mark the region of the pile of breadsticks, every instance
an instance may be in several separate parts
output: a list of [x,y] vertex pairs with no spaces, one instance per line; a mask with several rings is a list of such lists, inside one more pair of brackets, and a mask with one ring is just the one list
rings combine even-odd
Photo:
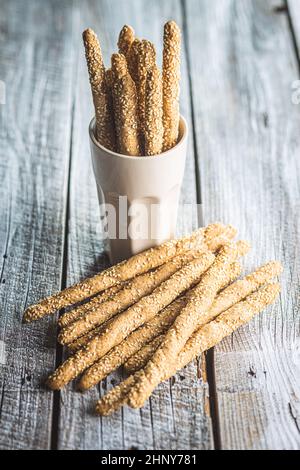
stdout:
[[156,62],[156,53],[154,45],[149,41],[136,38],[134,31],[130,26],[125,25],[120,32],[118,43],[119,52],[112,55],[111,60],[111,68],[106,70],[104,64],[99,42],[93,30],[88,29],[83,32],[83,38],[94,105],[96,122],[95,131],[98,142],[106,148],[125,155],[140,156],[146,156],[157,155],[172,148],[177,143],[179,131],[179,92],[180,70],[180,51],[181,35],[179,27],[173,20],[164,25],[162,77]]
[[249,274],[241,280],[236,280],[241,272],[239,259],[249,251],[249,244],[244,241],[233,241],[236,231],[233,227],[215,223],[194,232],[189,236],[179,239],[171,240],[137,255],[41,301],[27,309],[24,315],[24,321],[29,322],[67,307],[71,307],[58,318],[59,331],[58,341],[69,349],[71,354],[48,379],[48,386],[54,390],[60,389],[81,374],[78,384],[80,390],[84,391],[97,384],[110,373],[123,364],[130,376],[97,403],[96,409],[99,414],[106,415],[124,404],[140,408],[157,385],[171,376],[191,361],[199,354],[215,345],[242,325],[250,321],[253,316],[275,301],[280,289],[279,284],[269,282],[283,270],[279,262],[271,261]]

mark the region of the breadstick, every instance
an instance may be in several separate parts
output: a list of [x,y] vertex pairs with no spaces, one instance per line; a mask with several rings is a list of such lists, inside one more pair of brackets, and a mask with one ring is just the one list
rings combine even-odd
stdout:
[[128,25],[124,25],[119,35],[118,44],[119,53],[122,54],[128,59],[130,49],[135,38],[135,33],[132,27]]
[[58,320],[58,325],[61,327],[65,327],[81,317],[91,309],[94,308],[109,299],[127,284],[125,283],[121,283],[108,289],[104,291],[84,304],[77,307],[63,314]]
[[160,267],[153,271],[142,274],[127,282],[128,283],[111,298],[104,302],[95,305],[84,315],[62,329],[58,337],[59,344],[66,345],[71,343],[81,336],[87,333],[97,326],[102,324],[117,314],[121,312],[137,302],[143,297],[149,294],[165,280],[188,263],[199,256],[199,252],[195,251],[190,251],[174,258]]
[[163,142],[163,123],[162,116],[163,118],[162,97],[162,82],[159,68],[155,66],[148,72],[145,90],[145,156],[153,155],[157,155],[162,152]]
[[[212,226],[208,226],[205,232],[204,240],[206,245],[209,250],[213,252],[217,250],[231,239],[236,235],[236,230],[231,225],[226,226],[222,235],[210,239],[214,234],[216,229]],[[71,352],[75,352],[90,341],[90,339],[100,332],[103,329],[101,328],[96,328],[90,332],[80,337],[67,345]],[[70,312],[68,312],[60,318],[63,319],[67,316],[70,316],[70,321],[65,323],[64,327],[65,326],[81,316],[90,309],[87,305],[91,305],[91,309],[95,302],[95,309],[97,303],[96,298],[91,301],[83,306],[77,308]],[[238,276],[233,269],[232,271],[233,275],[233,279]],[[84,312],[79,311],[85,306]],[[78,309],[78,317],[76,311]],[[120,290],[120,287],[117,289]],[[72,316],[73,311],[74,315]]]
[[205,325],[194,333],[191,337],[183,351],[179,355],[179,367],[182,368],[184,364],[188,364],[196,355],[212,347],[234,331],[240,326],[249,322],[254,315],[270,304],[274,302],[280,291],[280,286],[277,282],[267,285],[251,294],[242,301],[234,305],[229,309],[217,316],[215,320]]
[[[102,327],[96,327],[91,331],[80,337],[68,344],[68,348],[71,352],[75,352],[80,349],[84,346],[95,336],[102,331]],[[240,272],[240,265],[237,263],[233,263],[231,270],[231,275],[232,275],[230,283],[239,276]],[[223,245],[225,242],[218,237],[215,239],[210,240],[212,241],[207,241],[207,245],[210,250],[211,245],[215,249]],[[217,247],[216,240],[218,239],[220,244],[222,241],[222,245],[218,246]],[[233,229],[229,235],[233,236],[235,232]],[[228,240],[225,241],[228,242]],[[87,305],[89,304],[84,304]],[[70,313],[72,312],[67,312]]]
[[120,407],[126,403],[127,395],[130,389],[134,385],[135,379],[135,375],[132,375],[123,381],[100,399],[96,404],[96,408],[95,409],[96,413],[102,416],[109,416],[112,412],[117,411]]
[[135,83],[135,84],[137,88],[138,82],[138,59],[141,41],[140,40],[136,38],[132,43],[128,53],[127,57],[126,57],[128,65],[128,69],[131,76]]
[[116,133],[114,117],[113,100],[112,85],[113,87],[113,73],[111,69],[107,69],[105,72],[106,90],[107,90],[108,104],[112,117],[113,115],[112,122],[113,129],[115,140],[115,145],[114,149],[116,150]]
[[[174,263],[164,266],[155,274],[148,273],[139,280],[137,276],[131,283],[123,284],[119,287],[111,288],[112,291],[107,290],[107,297],[104,293],[104,297],[99,296],[92,300],[88,303],[78,307],[64,315],[59,322],[61,325],[65,317],[65,326],[68,326],[76,320],[80,320],[79,325],[77,322],[74,326],[62,331],[63,344],[71,344],[70,350],[76,350],[82,345],[89,341],[92,336],[88,334],[83,340],[79,340],[79,335],[83,334],[93,328],[97,324],[102,323],[110,318],[115,314],[123,310],[143,296],[150,292],[160,283],[194,257],[192,251],[189,255],[185,255],[180,258],[174,259]],[[220,236],[215,237],[219,228],[217,225],[213,224],[204,229],[204,242],[202,248],[203,252],[209,249],[214,251],[220,248],[228,238],[233,238],[237,231],[230,225],[226,226]],[[103,304],[111,295],[121,290],[123,291],[107,304]],[[99,308],[100,303],[104,305]],[[94,317],[96,322],[92,323]],[[78,341],[75,340],[78,336]]]
[[155,352],[162,343],[164,338],[164,334],[160,334],[160,335],[155,337],[152,341],[146,344],[138,351],[129,358],[124,364],[124,369],[128,375],[133,374],[144,367],[151,358]]
[[105,78],[107,87],[110,92],[111,93],[112,93],[113,77],[113,73],[111,68],[110,68],[105,71]]
[[141,152],[139,144],[138,127],[137,123],[138,115],[138,109],[136,88],[133,80],[128,71],[126,59],[122,54],[112,54],[112,61],[113,83],[112,88],[115,124],[119,153],[126,155],[136,156],[141,155]]
[[[218,315],[242,300],[263,285],[282,272],[282,264],[276,261],[272,261],[262,266],[252,273],[248,275],[243,279],[235,282],[222,291],[215,299],[208,313],[203,316],[197,326],[198,329],[218,316]],[[152,356],[159,344],[163,339],[163,335],[160,335],[160,340],[152,341],[138,351],[129,358],[124,365],[124,367],[127,373],[132,373],[142,368]],[[189,339],[182,350],[183,351],[189,348]]]
[[137,351],[155,336],[164,331],[170,326],[186,302],[186,298],[179,298],[174,301],[155,317],[133,332],[119,344],[112,349],[103,357],[89,368],[85,372],[81,378],[79,384],[79,388],[85,391],[102,380],[111,372],[116,369],[126,361],[131,355]]
[[177,144],[179,130],[179,118],[180,70],[180,58],[181,36],[180,28],[178,26],[174,21],[170,21],[165,24],[164,31],[163,64],[163,112],[164,134],[164,152],[170,149]]
[[280,275],[283,269],[282,264],[277,261],[271,261],[256,269],[255,271],[245,276],[242,280],[238,280],[222,291],[214,301],[211,307],[209,314],[210,319],[212,319],[219,315],[221,312],[226,310],[246,297],[263,285],[271,281],[275,277]]
[[203,241],[205,233],[209,231],[215,234],[216,237],[221,235],[225,229],[224,225],[216,223],[209,226],[205,229],[198,229],[189,236],[168,241],[158,246],[151,248],[128,259],[90,278],[88,278],[60,292],[46,298],[37,304],[29,307],[24,314],[23,321],[28,322],[39,319],[48,314],[53,313],[60,309],[84,300],[89,297],[113,286],[123,281],[127,281],[137,275],[142,274],[161,265],[174,257],[182,253],[188,249],[196,249]]
[[[115,369],[121,365],[131,356],[136,352],[146,343],[167,330],[171,325],[181,310],[186,304],[188,297],[192,293],[192,289],[186,295],[175,300],[149,321],[139,328],[131,333],[127,338],[108,352],[105,356],[90,367],[83,375],[79,383],[79,387],[83,390],[87,389],[99,382]],[[226,285],[240,274],[241,268],[238,263],[233,263],[229,270],[226,280]]]
[[174,361],[182,348],[195,329],[201,318],[211,306],[217,292],[224,283],[224,279],[227,273],[228,265],[234,261],[239,255],[239,251],[246,252],[249,250],[249,245],[242,241],[237,243],[229,243],[223,246],[217,256],[213,264],[204,275],[188,300],[187,304],[182,310],[165,336],[163,342],[154,354],[141,373],[138,380],[128,395],[128,402],[131,407],[140,407],[148,397],[159,382],[164,369],[167,367],[170,362]]
[[212,236],[209,236],[208,232],[206,230],[205,234],[205,238],[209,240],[206,242],[210,251],[214,252],[218,250],[224,245],[230,241],[234,239],[237,234],[237,230],[231,225],[226,225],[222,232],[217,235],[214,236],[214,234],[215,230],[213,226],[214,224],[207,226],[207,230],[212,230]]
[[[275,301],[280,291],[280,285],[276,283],[274,284],[269,284],[246,297],[246,299],[236,304],[232,307],[219,315],[216,319],[205,325],[194,333],[189,341],[189,346],[188,350],[180,353],[176,363],[167,368],[162,376],[161,381],[166,380],[186,365],[198,355],[209,349],[217,344],[223,339],[231,334],[241,326],[249,322],[253,317]],[[96,412],[101,415],[107,415],[114,411],[127,402],[128,394],[138,379],[141,372],[139,371],[124,381],[112,390],[96,403]]]
[[88,29],[83,32],[83,39],[89,76],[94,104],[96,121],[96,137],[99,143],[110,150],[115,150],[115,138],[113,121],[112,110],[107,91],[105,76],[105,70],[100,45],[97,37],[93,30]]
[[137,63],[138,80],[137,84],[138,102],[138,114],[139,124],[142,136],[142,146],[144,146],[145,119],[146,90],[146,82],[148,73],[155,67],[156,53],[154,46],[151,42],[146,40],[142,40],[139,44],[138,48]]
[[80,337],[75,340],[67,345],[68,350],[72,353],[73,353],[81,349],[81,348],[89,343],[91,339],[98,335],[98,334],[104,330],[102,329],[107,327],[106,322],[104,324],[99,326]]
[[95,337],[83,348],[70,357],[49,377],[48,382],[49,387],[53,389],[59,389],[65,385],[97,360],[104,356],[111,348],[118,344],[134,330],[149,320],[197,281],[213,262],[215,258],[212,253],[206,252],[196,259],[192,261],[174,274],[160,285],[149,295],[144,297],[134,305],[124,311],[122,315],[112,319],[105,330],[99,335]]
[[[109,299],[111,295],[117,292],[124,287],[124,283],[107,290],[107,297],[104,292],[102,296],[98,296],[87,303],[74,309],[71,311],[66,313],[58,319],[58,324],[62,327],[66,326],[81,317],[86,313],[93,308],[95,310],[99,304]],[[221,235],[215,237],[216,231],[216,227],[213,223],[205,229],[204,236],[204,242],[203,251],[207,249],[214,252],[231,239],[235,237],[236,233],[236,229],[229,225],[225,227]],[[75,351],[79,349],[88,342],[96,334],[100,332],[95,327],[93,336],[89,333],[67,345],[71,351]]]

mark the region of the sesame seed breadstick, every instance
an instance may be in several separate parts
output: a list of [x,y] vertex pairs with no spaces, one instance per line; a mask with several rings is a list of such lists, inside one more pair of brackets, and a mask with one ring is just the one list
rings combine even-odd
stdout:
[[[166,316],[170,318],[175,310],[178,313],[185,303],[186,302],[182,303],[183,296],[178,299],[175,299],[171,304],[166,307],[158,314],[158,319],[156,315],[152,320],[151,320],[132,332],[124,341],[115,347],[106,354],[103,359],[107,364],[108,360],[108,356],[113,357],[121,354],[124,356],[123,352],[119,354],[118,351],[122,351],[123,347],[127,346],[127,342],[130,340],[131,343],[131,337],[135,338],[136,333],[142,331],[152,329],[152,325],[159,325],[164,322]],[[88,333],[80,337],[73,342],[67,345],[69,350],[72,352],[75,352],[90,342],[90,340],[98,334],[103,330],[104,325],[99,326]],[[155,332],[153,328],[153,332],[149,333],[149,337],[151,340],[154,335],[155,337]],[[112,370],[118,367],[117,364]],[[100,358],[99,364],[102,360]],[[110,362],[114,360],[109,359]],[[126,360],[124,357],[124,361]]]
[[222,311],[226,310],[246,297],[265,284],[271,281],[274,277],[279,276],[282,272],[283,268],[281,263],[277,261],[270,261],[244,277],[244,278],[233,283],[223,290],[214,301],[210,309],[210,317],[211,319],[219,315]]
[[67,345],[68,350],[72,353],[73,353],[81,349],[81,348],[89,343],[91,339],[98,335],[99,333],[103,331],[103,328],[106,328],[106,321],[104,324],[99,326],[85,334],[85,335],[81,336],[72,342]]
[[105,78],[108,90],[111,92],[112,92],[113,78],[113,73],[111,68],[110,68],[105,71]]
[[[196,250],[185,253],[174,258],[154,272],[150,273],[148,272],[143,275],[137,276],[131,281],[129,281],[116,289],[111,293],[116,294],[114,298],[110,299],[111,296],[109,290],[106,296],[98,302],[96,297],[90,303],[90,309],[86,305],[76,308],[72,317],[72,312],[68,312],[69,317],[72,319],[61,332],[59,336],[59,341],[63,344],[69,344],[73,342],[82,335],[93,329],[97,325],[102,324],[116,314],[120,312],[134,303],[142,297],[148,294],[163,281],[172,275],[177,270],[197,256],[199,255],[200,251],[204,252],[208,249],[212,251],[212,247],[214,251],[220,248],[224,243],[224,237],[229,238],[233,238],[237,231],[230,225],[226,226],[220,236],[214,237],[217,232],[214,223],[204,230],[204,237],[202,247],[198,246]],[[79,315],[78,318],[74,318],[82,309],[84,306],[84,315]],[[75,350],[79,343],[75,343]],[[90,335],[86,338],[90,339]]]
[[115,294],[123,288],[126,283],[121,283],[104,291],[84,304],[77,307],[65,313],[59,318],[57,323],[61,328],[65,327],[81,317],[92,308],[94,308],[109,299]]
[[144,367],[151,358],[155,352],[162,343],[164,338],[164,334],[160,334],[160,335],[155,337],[152,341],[146,344],[138,351],[129,358],[124,364],[124,369],[128,375],[133,374]]
[[96,413],[102,416],[107,416],[118,410],[121,406],[126,404],[127,395],[130,389],[135,383],[135,375],[132,375],[123,381],[118,385],[112,389],[99,400],[97,401],[95,409]]
[[129,282],[111,298],[104,302],[94,305],[84,316],[79,318],[61,330],[58,337],[58,342],[64,346],[71,343],[81,336],[87,333],[97,326],[102,324],[117,314],[121,312],[137,302],[143,297],[149,294],[158,286],[169,277],[188,263],[199,256],[199,252],[195,251],[189,251],[189,252],[179,255],[155,270],[135,277]]
[[[276,276],[280,275],[282,271],[282,264],[276,261],[271,261],[256,270],[248,275],[243,279],[235,282],[218,294],[213,303],[208,313],[203,316],[197,326],[198,329],[215,318],[221,313],[239,302],[262,286]],[[130,357],[124,365],[124,367],[127,373],[132,373],[142,368],[151,357],[158,346],[158,340],[149,343],[135,354]],[[190,349],[190,340],[189,338],[182,350],[183,351]],[[162,334],[160,337],[160,343],[164,339]]]
[[162,88],[162,82],[159,68],[155,66],[148,72],[146,81],[145,98],[145,156],[153,155],[157,155],[162,152],[163,142],[163,127]]
[[180,298],[175,300],[152,319],[139,328],[135,330],[119,344],[114,347],[103,357],[84,372],[79,382],[79,388],[82,390],[86,390],[93,386],[102,380],[111,372],[116,369],[126,361],[133,354],[138,351],[149,341],[162,332],[164,332],[172,323],[186,302],[186,298]]
[[119,53],[124,55],[127,60],[129,53],[130,49],[135,38],[135,33],[133,28],[129,25],[124,25],[120,32],[118,40],[118,45]]
[[179,354],[178,361],[178,365],[181,369],[199,354],[215,345],[242,325],[249,322],[253,316],[275,301],[280,291],[280,284],[276,283],[271,283],[250,294],[243,300],[237,303],[219,315],[212,321],[208,323],[194,333],[191,337],[183,351]]
[[[106,363],[108,360],[108,356],[116,349],[116,355],[121,355],[117,351],[121,350],[121,348],[127,344],[127,341],[131,338],[132,334],[134,339],[136,331],[142,331],[144,327],[148,330],[149,328],[152,329],[152,324],[154,325],[159,324],[164,321],[164,316],[168,317],[168,310],[173,311],[175,306],[173,304],[177,303],[179,299],[177,299],[168,306],[160,312],[158,318],[155,317],[130,335],[124,341],[107,353],[105,357]],[[102,331],[106,324],[96,328],[69,344],[68,343],[68,348],[71,352],[75,352],[90,342],[90,340]],[[233,263],[230,272],[230,283],[239,276],[240,272],[240,267],[239,263]],[[183,305],[178,306],[178,313],[185,304],[185,301]],[[152,337],[159,333],[157,333],[153,330]],[[118,368],[117,364],[114,368]],[[133,342],[136,344],[135,339]],[[97,362],[101,363],[101,360]],[[182,301],[183,297],[180,298]],[[148,338],[151,340],[151,337]],[[133,354],[133,351],[130,353]]]
[[126,59],[122,54],[112,54],[112,61],[113,83],[112,88],[115,123],[118,147],[119,153],[126,155],[136,156],[141,155],[141,152],[139,144],[138,127],[137,123],[138,115],[138,111],[137,94],[135,84],[128,71]]
[[[206,230],[205,234],[205,238],[208,239],[209,238],[207,244],[210,251],[214,252],[218,250],[225,244],[234,239],[237,234],[237,230],[231,225],[226,225],[224,229],[221,234],[215,236],[211,236],[209,237],[207,232]],[[212,226],[208,225],[207,229]]]
[[[139,328],[131,333],[127,338],[108,352],[105,356],[90,367],[83,375],[79,383],[79,387],[84,391],[99,382],[111,372],[121,365],[136,352],[140,350],[143,345],[167,330],[171,325],[181,310],[186,304],[188,297],[192,291],[191,289],[186,295],[175,300],[149,321]],[[228,275],[226,279],[226,284],[230,282],[240,274],[241,268],[238,263],[234,263],[228,271]]]
[[145,117],[146,93],[146,86],[147,76],[150,71],[155,67],[156,55],[155,47],[150,41],[146,40],[142,40],[138,45],[137,66],[137,74],[138,80],[137,84],[138,102],[138,116],[140,129],[142,136],[142,145],[144,148]]
[[218,291],[224,283],[224,279],[227,273],[228,265],[235,261],[238,256],[240,251],[244,253],[249,250],[249,246],[245,241],[234,243],[229,243],[221,248],[212,265],[204,275],[198,285],[194,290],[187,303],[165,335],[163,342],[142,371],[135,385],[130,391],[128,395],[128,404],[132,407],[141,407],[145,401],[160,381],[164,369],[167,368],[169,363],[175,362],[177,356],[195,329],[201,318],[207,311],[210,307]]
[[[72,312],[67,312],[66,326],[61,332],[59,336],[59,341],[62,344],[68,344],[75,343],[70,349],[77,350],[79,344],[83,344],[92,337],[87,334],[86,340],[75,342],[79,337],[84,335],[97,326],[97,325],[102,324],[116,314],[124,310],[144,296],[148,294],[162,282],[172,275],[177,270],[197,256],[202,251],[211,250],[215,251],[221,247],[224,243],[225,238],[231,238],[235,236],[236,230],[230,226],[226,226],[222,234],[218,237],[213,237],[215,233],[215,226],[208,226],[204,233],[204,241],[201,251],[198,247],[197,252],[192,250],[189,252],[174,258],[169,262],[159,268],[154,272],[148,272],[142,275],[135,277],[132,281],[128,281],[120,287],[115,288],[111,293],[116,294],[114,298],[110,298],[111,296],[110,291],[102,298],[97,297],[83,306],[78,307]],[[90,308],[87,307],[90,303]]]
[[113,115],[112,122],[113,130],[115,138],[115,151],[116,149],[116,134],[114,117],[113,98],[112,88],[113,84],[113,73],[111,69],[107,69],[105,72],[106,90],[107,90],[108,104],[112,117]]
[[[119,344],[113,348],[102,358],[94,364],[90,369],[98,364],[97,370],[100,370],[99,375],[102,370],[102,364],[104,364],[106,370],[111,366],[113,371],[127,359],[127,353],[125,355],[123,351],[124,347],[128,351],[127,344],[133,342],[136,349],[139,346],[134,339],[137,333],[140,340],[140,331],[144,336],[144,329],[148,331],[146,334],[141,340],[141,345],[145,342],[149,334],[149,341],[157,334],[154,326],[159,328],[162,327],[165,321],[169,322],[169,320],[173,315],[178,314],[180,310],[186,303],[181,303],[182,297],[178,299],[175,299],[170,305],[165,308],[151,320],[132,332],[132,333]],[[88,344],[93,337],[97,336],[107,325],[106,323],[92,330],[86,334],[80,337],[73,342],[67,345],[68,349],[72,352],[76,352],[84,346]],[[114,365],[117,357],[118,361],[122,360],[119,365]],[[130,354],[133,354],[134,349]],[[98,382],[103,379],[99,379]]]
[[177,143],[179,130],[179,114],[180,74],[180,58],[181,36],[180,28],[178,26],[174,21],[170,21],[165,24],[164,31],[163,64],[163,112],[164,134],[164,152],[170,149]]
[[96,34],[92,29],[88,29],[83,32],[83,39],[89,76],[95,110],[96,124],[96,137],[99,143],[110,150],[115,150],[115,139],[112,110],[107,91],[105,76],[105,70],[100,45]]
[[[208,249],[213,252],[217,250],[235,236],[236,231],[232,226],[227,226],[224,231],[225,236],[222,235],[218,237],[213,238],[210,240],[208,235],[204,237]],[[101,330],[102,332],[102,327],[96,327],[91,331],[80,337],[67,345],[70,351],[74,352],[78,350],[89,342],[92,337],[96,336]],[[236,266],[231,270],[233,277],[231,282],[238,276],[237,271],[238,273],[238,263],[232,263]],[[68,314],[72,314],[69,311]],[[74,321],[75,318],[71,320]]]
[[133,256],[129,259],[124,261],[80,282],[44,299],[37,304],[27,308],[24,314],[23,321],[28,322],[39,319],[48,314],[53,313],[60,309],[84,300],[89,297],[113,286],[123,281],[126,281],[138,275],[146,272],[159,266],[188,249],[195,249],[203,242],[204,234],[210,232],[216,236],[220,236],[224,230],[224,225],[217,223],[209,226],[205,229],[198,229],[189,236],[164,242],[164,243]]
[[130,307],[119,316],[112,318],[107,327],[103,332],[96,336],[83,348],[67,359],[49,378],[47,383],[51,389],[60,389],[97,360],[104,356],[109,350],[119,343],[134,330],[156,315],[156,314],[197,281],[213,262],[215,258],[212,253],[207,252],[189,263],[170,277],[159,286],[149,295],[144,297],[134,305]]
[[[192,335],[188,352],[181,352],[178,357],[177,362],[165,370],[162,376],[161,381],[168,379],[187,364],[198,355],[209,349],[217,344],[223,339],[231,334],[241,326],[249,322],[253,317],[275,301],[280,291],[280,285],[276,283],[274,284],[269,284],[246,297],[246,299],[236,304],[232,307],[219,315],[216,319],[205,325]],[[128,395],[142,371],[139,371],[121,383],[97,402],[96,407],[96,412],[101,415],[108,415],[127,402]]]
[[128,65],[128,69],[131,76],[134,81],[136,86],[138,85],[138,59],[141,41],[137,38],[135,38],[130,47],[127,57],[126,57]]

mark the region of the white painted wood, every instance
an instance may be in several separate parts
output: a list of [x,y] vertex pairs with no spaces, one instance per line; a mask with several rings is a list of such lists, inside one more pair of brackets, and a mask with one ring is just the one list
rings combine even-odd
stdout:
[[287,4],[288,12],[293,32],[295,40],[296,40],[296,46],[298,50],[298,58],[300,55],[300,6],[300,2],[297,0],[287,0]]
[[5,83],[6,103],[0,105],[0,276],[0,430],[0,449],[45,449],[50,448],[53,395],[41,385],[45,377],[55,365],[55,328],[53,317],[30,325],[22,325],[21,320],[25,307],[60,288],[66,195],[66,181],[69,153],[71,110],[72,70],[72,54],[69,46],[72,29],[72,10],[68,11],[66,5],[54,0],[43,3],[37,0],[17,1],[3,0],[1,4],[0,27],[0,79]]
[[[106,62],[108,66],[111,53],[115,51],[118,34],[122,26],[127,22],[134,27],[138,36],[153,40],[158,50],[162,47],[163,23],[172,17],[182,24],[180,1],[172,0],[167,2],[134,0],[133,1],[108,1],[82,1],[77,14],[79,19],[75,27],[79,60],[73,131],[70,200],[68,275],[68,284],[104,267],[107,260],[103,258],[103,245],[100,238],[100,230],[96,192],[90,161],[87,127],[92,114],[91,99],[81,38],[83,28],[92,27],[98,34]],[[100,418],[94,417],[86,410],[92,410],[99,393],[96,389],[83,395],[75,392],[73,386],[62,392],[58,444],[59,449],[129,449],[133,448],[146,449],[163,449],[212,448],[211,424],[207,406],[207,384],[197,377],[195,365],[191,365],[181,376],[185,375],[184,388],[178,381],[171,387],[168,381],[160,386],[148,404],[140,411],[126,408],[110,417]],[[196,203],[196,194],[193,143],[193,137],[191,133],[189,144],[189,153],[181,201],[187,203]],[[190,96],[186,60],[183,52],[182,104],[181,108],[191,127]],[[181,210],[178,227],[179,233],[191,231],[196,225],[196,212],[193,206],[193,215],[191,223]],[[116,372],[100,385],[101,394],[121,379]],[[193,393],[185,393],[191,389]]]
[[[182,101],[180,106],[191,128],[191,95],[195,112],[196,140],[190,135],[188,161],[181,200],[185,202],[196,202],[194,143],[198,153],[205,222],[219,220],[236,224],[242,236],[250,240],[254,247],[246,262],[247,271],[271,258],[278,258],[286,265],[280,302],[215,348],[216,403],[221,444],[224,449],[296,449],[300,448],[299,313],[299,106],[292,103],[292,83],[300,77],[287,12],[274,0],[176,0],[160,1],[84,0],[80,2],[52,0],[4,0],[1,5],[0,28],[0,78],[6,85],[6,105],[0,104],[0,306],[0,449],[47,449],[51,445],[60,449],[205,449],[213,447],[205,360],[192,364],[158,388],[146,407],[139,411],[125,409],[108,418],[99,419],[91,413],[98,397],[120,380],[120,373],[113,374],[97,388],[86,394],[75,392],[73,384],[56,397],[53,416],[53,395],[44,388],[43,381],[55,364],[55,324],[51,318],[26,326],[20,324],[25,306],[60,288],[62,280],[63,251],[67,195],[69,153],[71,157],[66,283],[70,284],[107,266],[101,235],[95,186],[91,168],[87,129],[92,107],[81,37],[82,30],[91,25],[99,35],[107,64],[120,29],[125,22],[134,25],[138,35],[151,39],[160,47],[163,23],[171,17],[187,27],[187,47],[192,85],[190,90],[186,57],[183,53]],[[287,1],[296,44],[299,48],[300,7],[298,0]],[[178,224],[178,234],[197,226],[195,209],[191,224],[182,212]]]
[[274,306],[215,348],[215,373],[221,444],[224,449],[300,449],[299,417],[300,411],[299,314],[299,194],[300,154],[299,129],[300,107],[291,103],[291,82],[300,77],[286,12],[279,12],[277,1],[193,0],[186,2],[191,70],[201,177],[201,183],[205,222],[217,219],[236,225],[241,235],[251,241],[253,249],[246,262],[247,271],[271,258],[281,259],[285,267],[280,301]]

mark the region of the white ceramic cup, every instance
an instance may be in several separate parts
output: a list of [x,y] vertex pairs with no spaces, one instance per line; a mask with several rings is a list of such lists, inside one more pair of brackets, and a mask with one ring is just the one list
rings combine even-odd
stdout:
[[112,263],[116,263],[175,236],[179,196],[184,173],[187,148],[188,129],[185,119],[180,117],[179,139],[177,145],[168,151],[156,156],[142,156],[136,157],[123,155],[110,151],[98,143],[94,135],[95,119],[90,122],[89,131],[92,160],[102,218],[106,217],[106,228],[110,244],[110,259]]

